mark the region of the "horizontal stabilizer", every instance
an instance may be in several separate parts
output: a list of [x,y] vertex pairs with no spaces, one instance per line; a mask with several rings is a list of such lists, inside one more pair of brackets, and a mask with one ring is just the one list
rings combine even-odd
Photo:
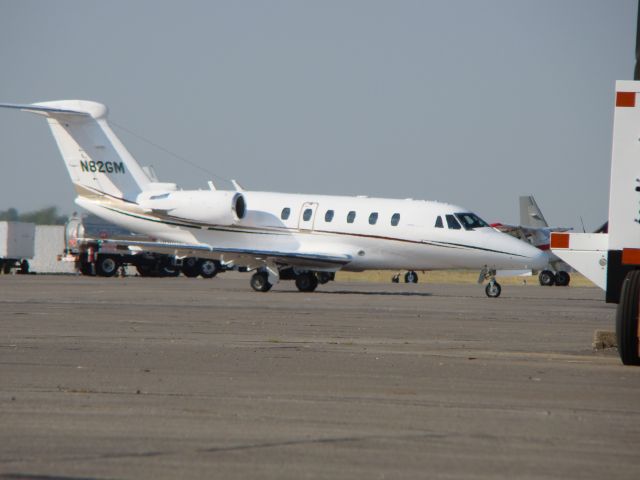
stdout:
[[33,104],[8,104],[0,103],[0,107],[5,108],[20,109],[18,110],[28,111],[36,113],[46,113],[65,114],[74,115],[91,116],[90,112],[86,111],[76,110],[64,108],[55,108],[57,107],[38,105],[37,103]]

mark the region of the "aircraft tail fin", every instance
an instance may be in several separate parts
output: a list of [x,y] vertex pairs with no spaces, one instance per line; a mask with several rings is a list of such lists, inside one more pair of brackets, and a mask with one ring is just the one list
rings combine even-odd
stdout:
[[544,227],[548,227],[548,224],[536,202],[533,196],[519,196],[520,212],[520,225],[537,228]]
[[79,100],[65,100],[30,104],[0,104],[0,107],[17,109],[45,116],[76,189],[81,196],[104,195],[128,201],[135,201],[136,197],[152,181],[112,131],[107,121],[107,107],[99,103]]

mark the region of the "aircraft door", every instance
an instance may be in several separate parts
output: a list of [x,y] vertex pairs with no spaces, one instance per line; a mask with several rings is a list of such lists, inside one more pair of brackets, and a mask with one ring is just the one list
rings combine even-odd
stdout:
[[305,202],[302,206],[299,219],[298,230],[306,230],[310,231],[313,230],[316,213],[318,207],[318,203],[312,202]]

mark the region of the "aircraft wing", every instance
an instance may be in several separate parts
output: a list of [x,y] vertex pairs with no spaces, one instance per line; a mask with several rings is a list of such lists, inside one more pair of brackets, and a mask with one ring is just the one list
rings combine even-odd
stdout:
[[197,256],[197,255],[218,257],[225,262],[234,262],[243,266],[249,266],[253,267],[270,262],[283,265],[336,270],[351,262],[352,258],[350,255],[338,255],[321,252],[301,251],[288,252],[269,250],[212,247],[205,244],[187,244],[170,242],[134,241],[103,239],[101,243],[126,247],[133,251],[145,251],[184,256]]

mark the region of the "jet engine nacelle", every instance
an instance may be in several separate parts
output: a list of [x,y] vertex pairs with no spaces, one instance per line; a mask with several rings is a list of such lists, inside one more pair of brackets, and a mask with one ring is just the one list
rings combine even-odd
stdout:
[[242,193],[234,191],[179,191],[163,192],[153,191],[141,193],[138,197],[137,202],[144,210],[167,216],[200,223],[218,225],[232,225],[240,221],[246,215],[246,202]]

